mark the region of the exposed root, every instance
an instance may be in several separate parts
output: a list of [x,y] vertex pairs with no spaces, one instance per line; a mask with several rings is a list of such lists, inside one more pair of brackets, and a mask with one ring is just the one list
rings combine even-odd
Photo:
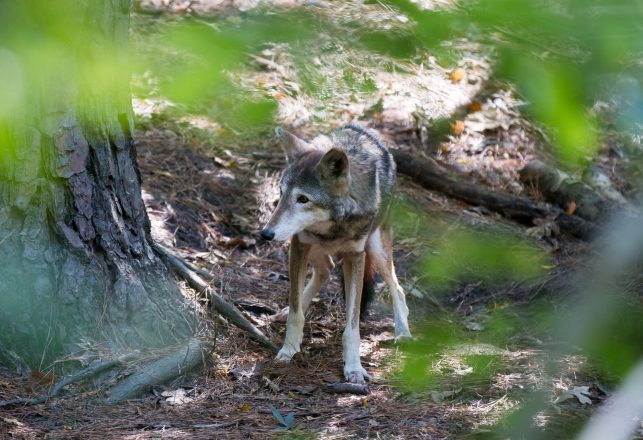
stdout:
[[[180,257],[158,243],[153,246],[162,255],[173,270],[179,275],[186,280],[190,287],[200,292],[204,292],[211,301],[216,311],[226,318],[236,326],[245,331],[254,339],[274,352],[278,351],[278,346],[271,341],[258,329],[239,312],[234,306],[230,304],[213,290],[200,276],[188,267]],[[216,277],[210,275],[211,280]]]
[[91,366],[75,374],[65,377],[46,393],[33,398],[22,398],[0,401],[0,408],[15,405],[34,405],[44,403],[49,399],[57,396],[64,387],[70,384],[84,380],[97,375],[105,371],[118,366],[133,359],[137,355],[134,353],[129,353],[118,358],[102,362]]
[[205,352],[209,351],[212,345],[212,341],[193,338],[188,342],[187,346],[182,347],[175,351],[142,367],[140,370],[117,383],[110,391],[109,403],[117,403],[121,401],[138,397],[148,392],[153,386],[167,382],[177,377],[195,369],[200,365],[204,365]]

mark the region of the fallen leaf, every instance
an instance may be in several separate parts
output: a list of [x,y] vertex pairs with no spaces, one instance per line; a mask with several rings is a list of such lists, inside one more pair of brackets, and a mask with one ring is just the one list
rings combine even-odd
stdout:
[[280,428],[282,430],[287,430],[291,428],[295,427],[296,424],[294,420],[294,413],[289,413],[284,417],[281,413],[279,409],[272,405],[270,405],[270,409],[274,416],[282,425]]
[[558,403],[564,401],[574,398],[576,398],[581,404],[585,405],[586,404],[591,406],[592,402],[588,395],[590,395],[588,386],[582,386],[580,387],[575,387],[571,390],[568,390],[562,393],[559,397],[554,400],[554,403]]
[[453,124],[452,129],[453,133],[458,136],[461,135],[464,130],[465,126],[464,122],[461,120],[456,120]]
[[466,78],[466,72],[461,68],[457,68],[450,73],[449,78],[453,84],[460,82]]
[[241,405],[240,410],[243,412],[250,412],[252,408],[250,404],[246,402],[245,402]]
[[577,205],[575,201],[573,200],[567,204],[567,206],[566,213],[569,215],[573,215],[575,212],[577,208]]
[[476,100],[475,100],[471,102],[468,107],[468,111],[471,113],[481,111],[482,109],[482,105],[480,101]]

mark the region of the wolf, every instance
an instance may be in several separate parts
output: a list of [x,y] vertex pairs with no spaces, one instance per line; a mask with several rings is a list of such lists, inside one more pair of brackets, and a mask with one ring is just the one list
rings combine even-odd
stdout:
[[[396,340],[411,337],[408,322],[408,310],[404,292],[397,279],[393,259],[391,229],[384,223],[395,184],[396,172],[395,163],[391,154],[383,142],[373,133],[357,125],[346,125],[335,130],[329,135],[320,135],[308,142],[280,128],[275,129],[285,151],[288,165],[280,180],[280,199],[271,217],[260,234],[265,240],[290,241],[289,254],[290,293],[285,340],[276,360],[289,361],[301,348],[305,314],[313,298],[328,279],[334,265],[333,256],[341,257],[343,268],[346,311],[346,323],[343,335],[344,376],[347,382],[362,384],[370,378],[360,361],[360,307],[363,287],[372,286],[375,271],[379,272],[388,287],[393,302]],[[312,265],[312,276],[304,288],[308,264]]]

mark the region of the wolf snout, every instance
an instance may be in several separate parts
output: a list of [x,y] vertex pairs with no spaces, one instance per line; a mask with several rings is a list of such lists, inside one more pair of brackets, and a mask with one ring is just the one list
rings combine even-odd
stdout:
[[267,228],[262,230],[260,235],[261,235],[262,238],[269,241],[273,239],[275,236],[275,232],[272,230]]

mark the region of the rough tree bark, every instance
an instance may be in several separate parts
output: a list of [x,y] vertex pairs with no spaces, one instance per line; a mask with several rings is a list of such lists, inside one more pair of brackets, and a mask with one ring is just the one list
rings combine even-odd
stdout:
[[193,311],[151,246],[150,225],[141,196],[141,179],[132,140],[133,124],[128,72],[116,68],[123,60],[129,29],[130,0],[103,0],[67,1],[28,0],[0,3],[0,46],[6,44],[2,60],[20,76],[21,105],[0,113],[0,361],[18,367],[44,368],[51,360],[80,348],[83,343],[97,341],[114,351],[159,347],[187,340],[195,333]]

